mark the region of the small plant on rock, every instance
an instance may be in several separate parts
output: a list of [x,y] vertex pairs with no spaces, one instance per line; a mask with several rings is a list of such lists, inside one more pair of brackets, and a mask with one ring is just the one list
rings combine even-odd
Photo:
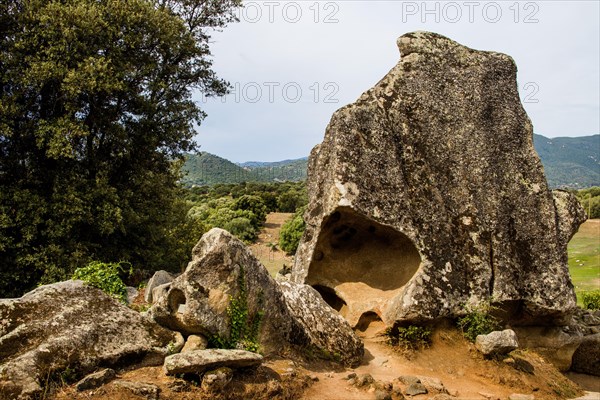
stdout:
[[493,331],[500,329],[500,321],[491,314],[491,312],[497,309],[488,302],[482,302],[475,306],[466,306],[466,315],[458,320],[458,327],[462,330],[463,334],[469,341],[474,342],[477,336],[480,335],[488,334]]
[[260,347],[258,340],[260,326],[264,312],[262,308],[264,301],[262,294],[259,295],[258,304],[259,310],[251,316],[248,306],[245,276],[243,267],[241,267],[238,279],[239,291],[237,295],[231,298],[227,311],[230,321],[230,334],[228,338],[216,335],[209,339],[210,346],[219,348],[230,349],[240,348],[254,352],[258,352]]
[[122,302],[127,304],[127,292],[126,287],[119,275],[125,273],[124,263],[112,263],[92,262],[85,267],[76,269],[72,278],[76,280],[82,280],[90,285],[98,288],[110,295],[116,298]]

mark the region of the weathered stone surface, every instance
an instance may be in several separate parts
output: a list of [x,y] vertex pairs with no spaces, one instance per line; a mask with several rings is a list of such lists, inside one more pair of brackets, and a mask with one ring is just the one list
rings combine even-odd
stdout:
[[202,389],[207,392],[219,392],[225,389],[225,388],[231,381],[233,377],[233,370],[226,367],[222,367],[215,370],[205,373],[202,379],[201,386]]
[[208,349],[170,355],[165,358],[163,367],[166,375],[175,375],[185,373],[190,373],[201,374],[204,372],[224,367],[235,369],[240,368],[255,367],[262,363],[263,357],[259,354],[243,350]]
[[[248,315],[251,320],[263,312],[258,335],[261,351],[279,353],[287,350],[312,348],[319,354],[328,354],[347,364],[356,364],[362,359],[363,345],[345,321],[308,287],[296,284],[280,286],[250,252],[244,244],[222,229],[215,228],[204,235],[193,250],[192,260],[183,274],[172,282],[166,294],[157,300],[150,310],[155,320],[164,326],[189,334],[201,334],[207,337],[217,336],[230,337],[230,319],[227,312],[231,299],[241,294],[241,286],[245,286],[244,296],[248,307]],[[304,296],[313,301],[304,308],[298,307],[297,302],[305,302]]]
[[127,288],[126,286],[127,298],[127,303],[129,304],[133,303],[136,298],[137,297],[139,292],[138,291],[136,288],[129,286]]
[[343,317],[333,311],[323,300],[317,291],[308,285],[303,285],[287,281],[278,281],[283,294],[285,302],[292,317],[300,323],[305,333],[309,338],[308,343],[318,348],[326,351],[333,360],[341,360],[348,364],[358,365],[362,359],[363,353],[363,343],[354,333]]
[[156,302],[159,298],[168,293],[171,284],[170,282],[162,285],[157,286],[152,289],[152,302]]
[[502,355],[507,354],[519,347],[516,334],[512,329],[507,329],[502,331],[494,331],[485,335],[478,335],[475,342],[476,348],[482,353],[487,356],[496,355]]
[[126,389],[135,395],[140,396],[148,400],[159,400],[160,392],[160,388],[155,385],[141,382],[135,382],[124,380],[116,380],[111,384],[115,387]]
[[554,194],[549,190],[541,163],[532,144],[533,127],[520,102],[514,61],[505,54],[472,50],[437,34],[417,31],[398,38],[401,60],[379,83],[333,115],[322,142],[311,151],[308,173],[309,204],[305,216],[307,227],[296,256],[291,280],[315,287],[354,327],[365,313],[376,313],[388,326],[397,321],[427,320],[460,315],[465,303],[477,303],[492,298],[505,308],[512,323],[531,324],[565,323],[577,305],[566,262],[566,241],[584,217],[577,203],[565,192]]
[[414,396],[422,394],[427,394],[428,392],[425,386],[421,383],[411,383],[405,390],[405,394],[407,395]]
[[585,211],[576,197],[566,191],[560,190],[553,190],[552,192],[554,205],[556,210],[560,243],[566,246],[577,231],[579,227],[587,218]]
[[154,293],[153,292],[154,288],[158,287],[165,284],[172,282],[174,280],[174,276],[167,272],[168,271],[160,270],[155,272],[151,279],[148,282],[145,293],[145,301],[151,304],[154,300],[153,297]]
[[98,289],[88,286],[80,281],[67,281],[40,287],[20,298],[0,301],[0,398],[27,399],[41,392],[40,384],[49,373],[62,370],[69,366],[81,373],[91,372],[99,365],[118,365],[123,362],[140,361],[144,359],[146,363],[160,365],[167,353],[168,343],[177,341],[177,335],[125,306]]
[[560,327],[513,327],[522,348],[532,349],[541,355],[554,365],[558,369],[563,372],[570,370],[573,355],[579,346],[582,340],[582,335],[564,333]]
[[444,385],[440,379],[435,377],[419,376],[420,383],[422,383],[431,394],[431,392],[438,393],[443,393],[447,394],[448,392]]
[[113,379],[116,375],[115,370],[108,368],[106,368],[101,370],[94,373],[88,375],[75,384],[77,391],[82,391],[96,388],[101,386]]
[[183,348],[181,351],[182,353],[187,352],[198,350],[203,350],[207,348],[208,344],[208,340],[204,336],[200,335],[190,335],[187,339]]
[[600,334],[595,334],[584,337],[580,345],[573,355],[571,369],[574,371],[593,375],[600,376]]

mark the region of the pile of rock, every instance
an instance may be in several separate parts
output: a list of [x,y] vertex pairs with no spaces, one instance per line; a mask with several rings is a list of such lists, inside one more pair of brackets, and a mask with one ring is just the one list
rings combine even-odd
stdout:
[[[202,237],[193,250],[193,259],[184,274],[176,278],[166,273],[157,273],[148,286],[154,304],[149,313],[138,313],[99,290],[78,281],[69,281],[41,287],[18,299],[0,300],[0,398],[27,398],[40,394],[46,376],[71,368],[79,374],[91,373],[99,366],[122,366],[132,362],[142,365],[163,365],[167,374],[192,373],[203,376],[203,386],[214,389],[226,385],[234,369],[259,365],[263,356],[241,350],[205,350],[209,338],[231,336],[232,320],[228,310],[234,298],[243,303],[249,318],[245,323],[256,323],[256,345],[265,355],[285,353],[301,355],[306,352],[328,357],[347,365],[356,365],[363,357],[363,345],[344,319],[328,306],[314,289],[306,285],[275,281],[242,243],[227,232],[219,229],[213,229]],[[109,369],[80,383],[81,388],[90,387],[113,378]],[[169,354],[179,352],[183,348],[185,352],[164,358]],[[246,343],[240,342],[234,345],[244,347]]]

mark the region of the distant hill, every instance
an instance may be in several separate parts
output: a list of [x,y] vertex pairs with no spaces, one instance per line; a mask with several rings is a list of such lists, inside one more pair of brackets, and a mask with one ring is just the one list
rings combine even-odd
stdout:
[[[600,185],[600,135],[577,137],[549,138],[535,134],[534,139],[534,146],[543,164],[549,185],[553,188],[573,188],[577,189]],[[183,169],[187,173],[182,181],[187,185],[211,185],[219,183],[297,181],[306,179],[307,158],[274,162],[251,161],[237,164],[225,159],[206,152],[193,155],[189,155]]]
[[307,158],[303,158],[294,160],[287,160],[276,162],[249,162],[237,164],[225,159],[206,152],[201,152],[200,154],[189,154],[183,167],[184,175],[182,181],[186,186],[199,185],[211,185],[221,183],[262,182],[295,181],[306,180]]
[[240,166],[246,168],[246,167],[250,168],[269,167],[275,167],[286,166],[292,164],[302,164],[302,162],[307,162],[308,157],[304,157],[299,159],[290,159],[281,161],[273,162],[250,161],[242,163],[236,163]]
[[600,135],[580,137],[571,137],[549,138],[535,134],[534,139],[534,145],[544,167],[549,186],[553,188],[573,188],[578,189],[593,186],[600,186]]

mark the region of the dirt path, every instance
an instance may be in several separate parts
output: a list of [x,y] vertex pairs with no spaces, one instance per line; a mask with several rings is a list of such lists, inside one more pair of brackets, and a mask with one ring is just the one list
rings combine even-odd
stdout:
[[[340,371],[318,371],[314,373],[319,380],[304,393],[303,400],[372,400],[377,398],[374,390],[360,389],[349,384],[345,378],[353,372],[359,376],[369,373],[376,381],[393,383],[394,388],[404,388],[397,378],[403,375],[421,376],[439,379],[450,394],[464,400],[508,399],[511,394],[533,394],[536,399],[557,399],[556,390],[566,390],[572,384],[539,356],[529,352],[527,356],[535,367],[535,374],[531,375],[518,371],[502,361],[485,360],[457,331],[448,330],[435,333],[431,347],[417,352],[402,354],[388,346],[382,339],[371,334],[363,337],[365,344],[365,357],[362,364],[357,369]],[[431,393],[410,397],[416,400],[424,400],[432,398],[436,393]],[[600,393],[589,392],[582,399],[600,399]]]
[[[279,239],[279,233],[282,225],[294,215],[291,213],[270,213],[267,216],[265,225],[259,235],[257,242],[249,247],[252,252],[267,269],[273,277],[284,265],[291,267],[293,263],[293,256],[287,256],[284,252],[280,250],[278,245]],[[275,249],[271,246],[275,244]]]

